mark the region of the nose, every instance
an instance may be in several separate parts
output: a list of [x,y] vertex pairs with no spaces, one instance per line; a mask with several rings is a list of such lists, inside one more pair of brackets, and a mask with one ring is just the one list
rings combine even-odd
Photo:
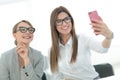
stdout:
[[65,25],[68,24],[64,21],[63,20],[62,25]]
[[26,32],[26,33],[30,33],[28,29]]

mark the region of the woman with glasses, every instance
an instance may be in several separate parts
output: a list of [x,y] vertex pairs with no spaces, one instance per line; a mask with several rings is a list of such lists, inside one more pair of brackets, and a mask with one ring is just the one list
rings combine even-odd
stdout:
[[43,67],[44,63],[44,57],[41,53],[41,52],[30,47],[30,44],[33,39],[34,35],[35,29],[31,24],[31,23],[26,20],[23,20],[19,22],[13,27],[13,35],[15,39],[15,43],[16,47],[12,49],[7,51],[1,55],[0,62],[0,80],[42,80],[43,71],[44,65]]
[[61,6],[54,9],[51,14],[50,21],[51,31],[52,41],[52,45],[50,49],[50,56],[49,54],[50,62],[50,67],[52,75],[51,80],[98,80],[96,79],[100,76],[99,75],[95,70],[91,62],[90,56],[91,56],[90,50],[97,51],[95,52],[103,53],[107,52],[109,47],[110,47],[111,41],[113,37],[113,33],[112,32],[103,21],[96,20],[92,20],[94,21],[90,24],[94,27],[92,29],[95,31],[100,31],[98,32],[93,32],[97,35],[102,35],[105,37],[103,41],[101,42],[94,39],[90,37],[86,36],[82,34],[78,35],[76,35],[74,24],[74,21],[72,16],[68,10],[65,7]]

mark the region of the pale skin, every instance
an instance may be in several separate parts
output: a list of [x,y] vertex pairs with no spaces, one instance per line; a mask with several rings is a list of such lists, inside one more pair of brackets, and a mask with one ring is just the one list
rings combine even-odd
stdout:
[[[94,20],[94,22],[90,24],[90,25],[94,26],[91,28],[93,29],[95,34],[98,35],[103,35],[105,38],[102,43],[103,47],[108,48],[110,47],[111,41],[113,37],[113,33],[112,32],[104,22],[99,20]],[[94,31],[97,30],[97,32]]]
[[[103,47],[105,48],[109,48],[111,43],[111,41],[113,37],[113,33],[112,32],[108,27],[103,21],[95,20],[93,20],[95,21],[89,24],[94,27],[92,27],[92,28],[94,32],[95,35],[103,35],[105,37],[103,41],[102,42]],[[62,25],[56,25],[56,28],[60,35],[60,41],[64,46],[66,44],[69,39],[71,35],[71,33],[70,33],[72,29],[72,23],[71,22],[67,23],[65,23],[64,20]],[[58,16],[57,19],[62,19],[62,21],[65,17],[69,16],[64,12],[61,12]],[[66,80],[71,80],[73,79],[67,78],[63,79]],[[97,29],[98,32],[96,32]]]
[[[91,28],[95,31],[96,30],[100,32],[93,32],[97,35],[103,35],[105,38],[102,42],[103,47],[108,48],[110,47],[111,41],[113,37],[113,33],[112,32],[108,27],[103,21],[95,20],[94,19],[94,23],[90,23],[90,25],[95,26]],[[56,28],[60,35],[61,41],[61,43],[65,45],[69,39],[71,35],[70,33],[72,28],[72,23],[71,22],[67,23],[66,24],[63,20],[63,24],[58,26],[56,24]],[[61,12],[58,16],[58,19],[63,19],[68,16],[65,12]]]
[[[27,31],[26,33],[22,33],[19,31],[13,34],[14,37],[17,41],[17,49],[18,57],[20,65],[20,67],[24,67],[28,65],[30,61],[29,62],[29,58],[28,54],[29,56],[28,51],[30,42],[33,40],[33,34],[32,34]],[[30,27],[31,27],[31,26],[24,22],[22,22],[17,26],[17,30],[20,26],[28,27],[26,28]]]
[[[71,22],[69,23],[65,23],[63,20],[63,24],[59,26],[56,26],[57,31],[60,33],[61,41],[62,44],[66,44],[69,39],[71,35],[70,32],[72,28],[72,23]],[[68,16],[66,13],[63,12],[58,15],[58,19],[63,19]]]
[[28,51],[28,47],[23,43],[19,43],[17,46],[17,51],[19,56],[20,66],[23,67],[28,65],[29,63]]

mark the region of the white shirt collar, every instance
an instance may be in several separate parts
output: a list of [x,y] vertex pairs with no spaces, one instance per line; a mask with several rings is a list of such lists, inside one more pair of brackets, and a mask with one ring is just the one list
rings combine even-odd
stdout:
[[71,36],[68,41],[65,45],[61,44],[60,39],[59,40],[59,46],[64,46],[69,45],[67,46],[72,46],[72,36]]

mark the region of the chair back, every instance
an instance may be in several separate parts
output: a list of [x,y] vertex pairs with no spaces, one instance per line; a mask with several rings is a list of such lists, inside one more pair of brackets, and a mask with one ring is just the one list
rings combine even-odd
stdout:
[[114,75],[114,71],[112,65],[109,63],[104,63],[95,65],[94,66],[97,73],[98,71],[100,78],[108,77]]

